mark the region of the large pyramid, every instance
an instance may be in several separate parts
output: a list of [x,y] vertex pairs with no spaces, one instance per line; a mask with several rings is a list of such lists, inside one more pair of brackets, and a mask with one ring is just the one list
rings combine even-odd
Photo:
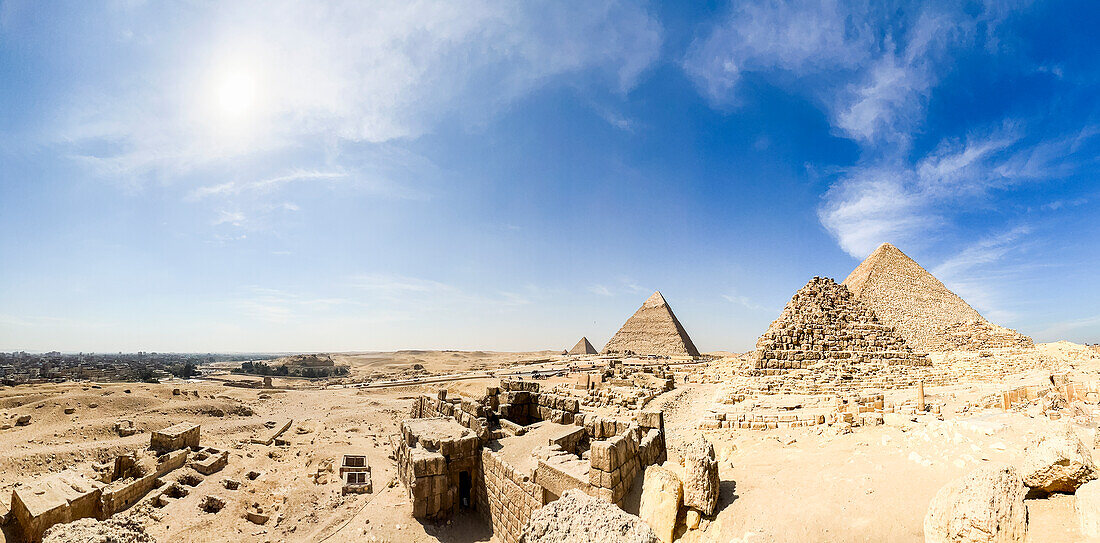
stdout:
[[654,355],[674,357],[700,357],[699,352],[660,292],[656,291],[625,323],[604,347],[603,354],[617,354]]
[[568,351],[568,354],[573,355],[583,355],[598,354],[598,352],[586,337],[582,337],[572,349]]
[[1034,345],[1032,339],[1013,330],[989,323],[973,308],[917,263],[891,244],[884,243],[862,262],[843,282],[855,297],[872,309],[880,320],[895,327],[913,348],[928,352],[954,350],[976,350],[995,347],[1029,347]]
[[873,311],[853,296],[846,287],[829,278],[815,277],[794,295],[781,314],[758,340],[755,355],[755,368],[765,370],[789,370],[841,365],[863,366],[867,368],[894,365],[921,366],[931,365],[929,358],[923,354],[915,353],[893,327],[880,323]]

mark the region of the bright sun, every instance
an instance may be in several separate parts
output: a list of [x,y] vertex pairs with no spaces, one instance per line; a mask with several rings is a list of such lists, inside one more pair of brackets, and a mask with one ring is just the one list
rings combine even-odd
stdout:
[[222,80],[218,89],[218,103],[223,112],[229,115],[236,116],[242,115],[249,110],[255,101],[256,87],[255,81],[251,76],[241,73],[234,73],[228,75]]

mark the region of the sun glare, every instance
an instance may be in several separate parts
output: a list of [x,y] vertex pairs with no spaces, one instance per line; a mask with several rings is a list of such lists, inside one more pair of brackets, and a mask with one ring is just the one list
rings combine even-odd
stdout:
[[256,87],[255,81],[251,76],[241,73],[228,74],[222,81],[218,89],[218,102],[221,109],[224,113],[234,116],[242,115],[250,109],[255,101]]

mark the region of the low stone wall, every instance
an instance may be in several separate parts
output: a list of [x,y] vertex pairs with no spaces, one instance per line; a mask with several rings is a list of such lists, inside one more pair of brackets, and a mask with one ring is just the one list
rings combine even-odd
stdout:
[[155,431],[151,434],[150,447],[159,453],[164,453],[188,447],[195,448],[199,448],[200,426],[196,424],[180,423],[161,430]]
[[480,456],[485,484],[480,487],[487,506],[478,509],[491,524],[495,538],[505,543],[516,543],[533,512],[543,507],[543,488],[529,480],[528,476],[520,473],[505,462],[493,451],[485,449]]
[[128,479],[111,483],[102,491],[102,519],[128,508],[138,501],[156,486],[157,479],[181,467],[187,462],[188,450],[178,450],[165,454],[160,457],[155,471],[138,478]]
[[[489,425],[487,416],[490,412],[490,407],[481,402],[464,399],[460,397],[447,398],[447,390],[439,390],[436,395],[423,394],[414,401],[410,411],[410,418],[452,417],[460,424],[474,431],[483,443],[489,439]],[[489,401],[487,396],[484,401]]]
[[616,504],[620,504],[623,498],[630,489],[641,466],[639,462],[639,443],[635,431],[628,431],[621,435],[615,436],[606,440],[593,442],[590,449],[590,459],[589,482],[595,495]]

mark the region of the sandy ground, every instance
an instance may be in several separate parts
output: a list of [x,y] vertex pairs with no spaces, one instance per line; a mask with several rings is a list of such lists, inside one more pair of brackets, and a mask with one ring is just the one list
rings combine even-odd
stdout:
[[[87,468],[91,462],[148,445],[150,431],[188,420],[202,424],[202,443],[231,451],[229,466],[190,488],[190,494],[158,509],[143,501],[130,510],[148,515],[148,532],[161,542],[491,541],[492,533],[475,515],[460,515],[445,524],[423,523],[410,518],[411,506],[400,483],[395,484],[389,442],[416,393],[435,390],[436,384],[375,389],[297,389],[272,391],[230,387],[218,382],[176,382],[153,385],[68,383],[0,388],[0,421],[15,415],[31,414],[32,424],[0,431],[0,499],[7,503],[12,487],[37,476],[72,466]],[[923,541],[922,524],[929,500],[943,484],[988,461],[1018,462],[1032,431],[1047,420],[996,409],[958,412],[964,405],[992,392],[1042,377],[1038,374],[1014,376],[1001,382],[927,389],[929,401],[943,404],[943,421],[924,415],[915,421],[896,416],[883,426],[859,428],[844,435],[827,426],[763,432],[725,429],[705,431],[719,455],[722,488],[719,514],[702,530],[688,533],[682,541],[786,542],[791,541]],[[440,373],[469,369],[500,368],[537,359],[540,353],[405,353],[341,355],[363,374],[399,373],[415,362]],[[683,440],[698,433],[698,419],[722,391],[722,384],[677,383],[677,389],[654,400],[665,412],[671,459]],[[1081,541],[1073,513],[1073,496],[1060,495],[1028,501],[1032,541]],[[366,454],[372,469],[374,493],[342,496],[335,471],[341,454]],[[280,447],[248,443],[249,438],[265,430],[265,421],[295,420],[285,436],[291,445]],[[456,394],[470,393],[497,382],[492,379],[472,379],[447,385]],[[207,494],[227,499],[227,506],[217,514],[203,512],[198,504]],[[262,527],[243,518],[249,505],[260,505],[272,518]],[[141,433],[120,439],[112,429],[119,419],[132,419]],[[1096,381],[1100,363],[1075,368],[1077,379]],[[242,483],[237,490],[227,490],[221,482],[229,477]],[[889,391],[888,400],[900,400],[914,391]],[[1092,429],[1081,428],[1082,438],[1092,444]],[[624,508],[636,511],[636,492]],[[7,533],[0,542],[15,541]]]

